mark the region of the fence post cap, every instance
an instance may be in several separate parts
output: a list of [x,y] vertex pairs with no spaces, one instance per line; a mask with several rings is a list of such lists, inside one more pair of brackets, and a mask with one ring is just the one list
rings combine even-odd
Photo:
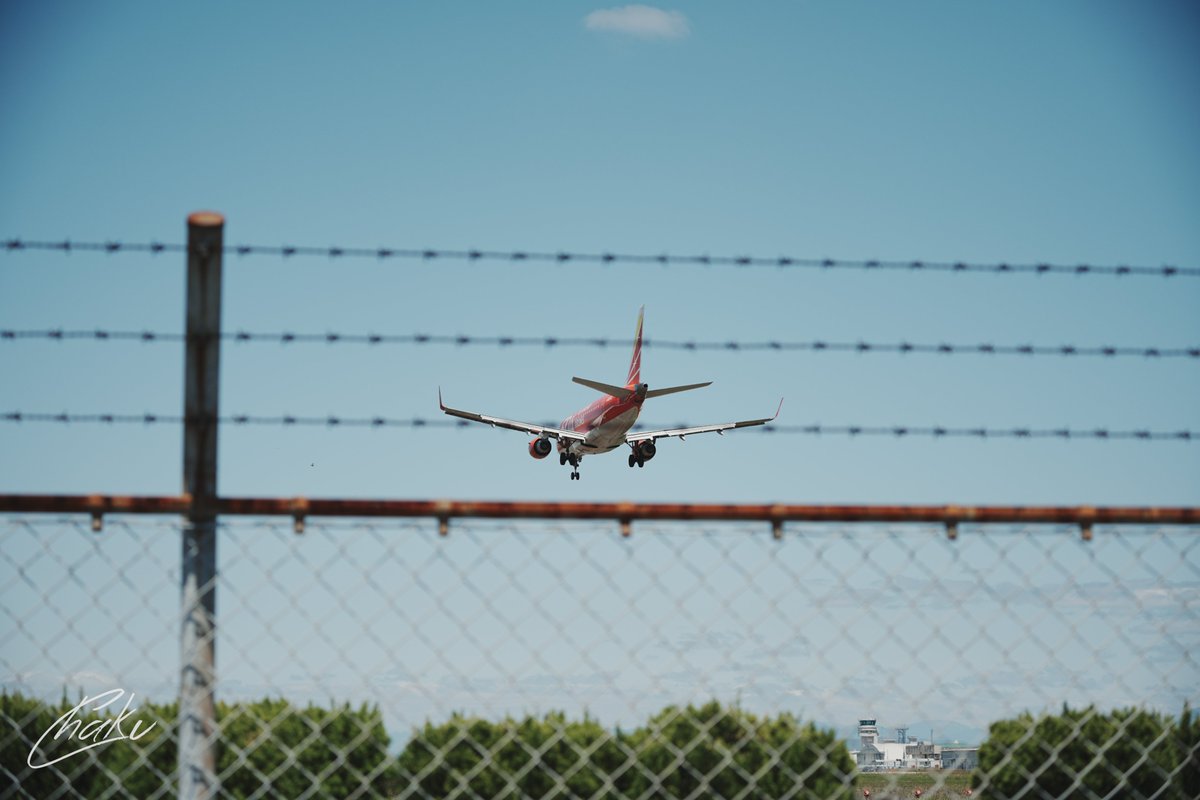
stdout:
[[224,216],[218,212],[210,211],[197,211],[190,214],[187,219],[189,225],[201,227],[215,227],[222,226],[225,221]]

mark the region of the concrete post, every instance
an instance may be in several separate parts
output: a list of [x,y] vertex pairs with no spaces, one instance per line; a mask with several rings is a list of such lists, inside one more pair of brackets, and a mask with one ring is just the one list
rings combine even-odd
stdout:
[[223,230],[224,217],[214,212],[198,212],[188,216],[187,290],[184,425],[184,492],[191,497],[182,539],[181,672],[178,727],[179,798],[189,800],[216,798],[220,795],[217,771],[217,731],[215,717],[215,598],[216,564],[217,434]]

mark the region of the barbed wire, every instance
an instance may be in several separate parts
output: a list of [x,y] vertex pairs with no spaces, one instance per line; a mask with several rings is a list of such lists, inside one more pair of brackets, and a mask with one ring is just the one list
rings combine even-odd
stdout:
[[[1116,430],[1105,428],[1086,429],[1017,427],[1013,428],[883,425],[787,425],[769,424],[755,429],[762,434],[831,435],[866,436],[998,439],[1084,439],[1100,440],[1187,441],[1200,440],[1200,430],[1156,431],[1145,429]],[[217,417],[218,424],[240,426],[383,428],[480,428],[485,427],[469,420],[415,417],[411,418],[278,415],[270,416],[236,414]],[[109,424],[181,424],[190,419],[183,415],[167,414],[33,412],[11,411],[0,414],[0,421],[14,423]],[[688,428],[690,423],[679,422],[669,425],[638,424],[633,427],[633,431]],[[537,424],[547,427],[557,427],[557,422],[545,421]]]
[[103,252],[111,254],[126,252],[142,252],[154,254],[167,252],[180,253],[186,252],[187,248],[186,244],[153,242],[145,243],[134,243],[113,241],[99,242],[78,242],[67,239],[59,241],[39,241],[11,238],[4,241],[4,248],[9,252],[26,250],[43,251],[57,251],[67,253],[75,251],[88,252]]
[[[1031,263],[1014,264],[910,260],[845,259],[781,256],[650,255],[607,252],[591,253],[555,251],[414,248],[274,245],[243,245],[225,245],[223,253],[240,256],[323,257],[331,259],[360,258],[380,260],[432,260],[499,261],[514,263],[597,264],[624,264],[674,266],[712,266],[802,268],[823,270],[848,269],[867,271],[944,272],[961,273],[1107,275],[1122,276],[1200,277],[1200,269],[1170,265],[1157,266]],[[102,242],[46,241],[10,238],[3,241],[6,252],[34,250],[63,252],[86,251],[113,254],[139,252],[154,254],[186,252],[187,246],[179,243],[106,241]]]
[[[752,352],[763,351],[884,353],[901,354],[1062,356],[1169,358],[1200,358],[1200,346],[1174,347],[1096,345],[972,344],[844,341],[811,340],[805,341],[717,341],[646,339],[642,343],[647,348],[699,351]],[[435,345],[517,347],[631,347],[633,340],[583,337],[417,334],[255,332],[228,331],[220,334],[220,340],[240,343],[410,345]],[[139,341],[149,343],[182,343],[186,338],[184,333],[96,329],[86,330],[47,329],[25,330],[0,329],[0,341],[45,340]]]

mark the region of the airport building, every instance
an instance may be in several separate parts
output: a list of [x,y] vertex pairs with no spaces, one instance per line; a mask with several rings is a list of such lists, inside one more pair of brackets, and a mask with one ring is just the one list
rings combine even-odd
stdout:
[[947,747],[928,741],[921,741],[909,735],[906,727],[897,727],[895,739],[880,739],[876,719],[860,719],[858,728],[859,748],[850,750],[858,769],[863,772],[932,769],[974,769],[978,764],[978,747]]
[[947,769],[955,769],[972,770],[979,766],[977,747],[942,747],[942,768]]

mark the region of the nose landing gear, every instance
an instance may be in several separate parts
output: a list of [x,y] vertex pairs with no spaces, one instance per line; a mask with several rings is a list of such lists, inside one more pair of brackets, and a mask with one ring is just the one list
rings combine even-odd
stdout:
[[564,453],[565,454],[560,454],[560,462],[565,463],[569,462],[573,469],[569,477],[573,480],[580,480],[580,474],[578,469],[581,459],[580,457],[573,454],[569,455]]

